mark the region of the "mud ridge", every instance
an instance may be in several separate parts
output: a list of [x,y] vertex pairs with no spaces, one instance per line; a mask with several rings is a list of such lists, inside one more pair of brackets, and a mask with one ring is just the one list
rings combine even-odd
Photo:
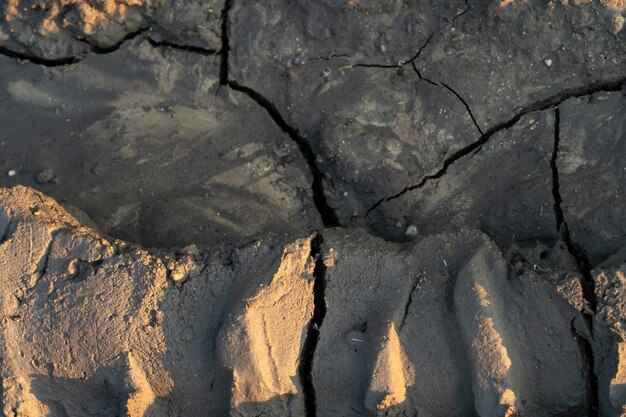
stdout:
[[313,361],[319,338],[320,330],[326,315],[325,289],[326,285],[325,278],[326,268],[322,254],[321,247],[324,239],[322,235],[318,232],[317,236],[311,241],[311,256],[314,260],[315,264],[313,275],[315,280],[313,288],[314,296],[314,313],[308,328],[307,333],[300,358],[298,369],[298,375],[303,388],[303,392],[305,405],[305,413],[306,417],[316,417],[316,396],[312,373]]
[[275,105],[266,98],[256,91],[249,87],[241,85],[234,81],[228,80],[227,85],[234,90],[245,94],[266,110],[269,115],[280,128],[297,144],[300,151],[308,165],[313,177],[312,186],[313,198],[316,208],[320,215],[324,225],[327,227],[336,227],[340,226],[336,212],[328,203],[324,194],[323,174],[316,162],[316,156],[310,144],[306,138],[300,134],[298,130],[288,124],[282,116]]
[[[582,276],[581,284],[583,297],[591,312],[583,311],[581,313],[593,339],[593,315],[596,311],[597,303],[595,292],[595,283],[591,275],[591,267],[586,255],[572,240],[567,224],[564,219],[564,215],[562,207],[562,197],[560,193],[560,180],[557,164],[560,142],[560,109],[557,105],[554,111],[555,116],[554,127],[554,144],[552,156],[550,162],[553,186],[552,191],[557,230],[565,243],[568,251],[576,261]],[[599,404],[599,392],[598,379],[595,370],[593,351],[590,341],[578,334],[572,320],[572,334],[576,339],[580,349],[583,362],[583,370],[587,385],[588,416],[593,417],[598,416]]]
[[491,137],[500,131],[511,127],[517,123],[521,117],[531,112],[546,110],[558,105],[567,99],[585,96],[599,92],[613,92],[622,90],[626,82],[626,76],[617,80],[594,83],[587,86],[568,89],[557,94],[526,106],[515,115],[506,121],[498,124],[486,131],[478,140],[463,148],[457,151],[444,160],[442,168],[435,173],[424,177],[417,183],[407,187],[399,192],[388,197],[383,197],[367,210],[365,218],[381,204],[396,199],[409,192],[423,187],[428,181],[440,178],[446,174],[448,168],[462,158],[471,153],[480,151],[481,147],[488,142]]

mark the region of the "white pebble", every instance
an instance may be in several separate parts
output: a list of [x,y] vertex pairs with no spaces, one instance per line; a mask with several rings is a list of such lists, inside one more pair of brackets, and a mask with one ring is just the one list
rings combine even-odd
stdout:
[[12,169],[8,171],[7,175],[10,177],[12,177],[16,175],[16,170]]
[[418,232],[417,226],[415,225],[409,225],[406,230],[404,235],[410,238],[417,236]]
[[547,67],[550,67],[552,64],[552,60],[550,59],[545,59],[544,62]]

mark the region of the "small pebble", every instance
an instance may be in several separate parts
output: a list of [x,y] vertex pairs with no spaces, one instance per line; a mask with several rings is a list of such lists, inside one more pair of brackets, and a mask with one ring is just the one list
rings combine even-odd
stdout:
[[404,235],[410,238],[417,236],[418,232],[417,226],[415,225],[409,225],[406,230]]
[[7,174],[10,177],[12,177],[16,175],[16,170],[12,169],[8,171]]
[[544,62],[547,67],[550,67],[552,64],[552,60],[550,59],[545,59]]

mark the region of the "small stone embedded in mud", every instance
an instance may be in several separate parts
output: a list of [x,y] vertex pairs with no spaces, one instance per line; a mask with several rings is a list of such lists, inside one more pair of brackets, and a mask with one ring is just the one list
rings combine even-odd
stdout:
[[93,166],[90,171],[97,176],[104,176],[107,172],[107,168],[101,161],[97,161]]
[[12,177],[16,175],[16,170],[12,169],[8,171],[7,174],[10,177]]
[[198,248],[195,244],[191,244],[181,249],[180,252],[181,254],[193,257],[194,258],[198,258],[200,257],[200,253]]
[[418,232],[417,226],[412,224],[413,225],[409,225],[405,231],[405,236],[409,238],[413,238],[417,236]]
[[187,256],[180,259],[176,259],[171,257],[166,257],[164,260],[166,268],[169,270],[169,275],[172,281],[179,282],[187,278],[194,272],[198,270],[199,266],[193,259],[199,258],[199,251],[195,245],[191,245],[181,250],[181,253]]
[[624,17],[621,15],[617,15],[614,19],[614,32],[615,34],[620,33],[624,26]]
[[37,176],[37,182],[40,184],[46,184],[54,182],[56,182],[56,175],[54,171],[50,168],[46,168],[39,172]]

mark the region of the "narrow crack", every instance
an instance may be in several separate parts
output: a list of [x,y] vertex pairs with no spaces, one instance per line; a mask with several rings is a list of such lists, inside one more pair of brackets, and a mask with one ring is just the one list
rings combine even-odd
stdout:
[[298,368],[298,376],[303,387],[303,391],[305,406],[305,417],[315,417],[317,412],[316,405],[316,395],[313,381],[312,370],[315,351],[319,340],[320,329],[323,323],[327,310],[325,298],[326,276],[326,268],[322,254],[322,245],[324,240],[322,235],[319,232],[316,237],[311,241],[311,257],[315,260],[315,265],[313,274],[314,278],[314,284],[313,288],[314,298],[314,312],[308,328]]
[[227,85],[234,90],[245,94],[266,110],[268,114],[279,127],[284,132],[296,143],[311,172],[313,178],[311,187],[315,206],[321,217],[323,224],[327,227],[335,227],[340,226],[336,212],[329,204],[326,199],[324,191],[323,176],[322,172],[318,166],[316,160],[316,156],[310,144],[306,138],[300,134],[298,130],[288,124],[284,119],[274,104],[253,89],[239,84],[235,81],[228,81]]
[[104,55],[112,53],[118,50],[125,42],[130,41],[146,32],[150,27],[143,27],[136,31],[128,34],[121,40],[113,46],[107,48],[103,48],[87,43],[89,50],[80,56],[55,59],[50,59],[42,58],[21,52],[14,51],[6,47],[0,46],[0,54],[7,57],[20,60],[47,67],[58,67],[76,64],[86,58],[89,53],[93,53],[99,55]]
[[414,71],[417,75],[419,79],[435,86],[440,87],[440,84],[437,83],[425,77],[423,77],[421,73],[418,69],[415,63],[416,62],[412,62],[412,67]]
[[479,151],[490,139],[494,135],[502,130],[509,129],[514,125],[525,115],[531,112],[546,110],[558,105],[567,99],[585,96],[599,92],[608,92],[621,91],[624,87],[626,83],[626,77],[616,80],[599,82],[593,83],[587,86],[569,88],[559,93],[542,100],[537,101],[522,108],[519,112],[509,119],[505,121],[495,125],[483,133],[480,138],[476,141],[455,152],[445,159],[442,166],[437,172],[426,176],[416,183],[406,187],[402,190],[388,197],[384,197],[379,200],[367,210],[365,217],[382,204],[398,198],[411,191],[422,188],[428,181],[441,178],[446,173],[448,168],[462,158],[471,153]]
[[[593,340],[593,316],[597,307],[597,301],[595,293],[595,284],[592,277],[590,264],[586,255],[573,241],[569,232],[562,207],[562,197],[560,193],[560,181],[557,163],[560,143],[560,109],[557,105],[555,109],[554,144],[550,165],[552,173],[552,192],[554,203],[554,209],[556,221],[556,227],[569,252],[575,259],[582,276],[581,282],[583,297],[591,312],[587,311],[580,312]],[[587,416],[598,417],[599,396],[598,379],[594,369],[594,357],[591,342],[577,333],[572,320],[572,332],[579,346],[583,363],[583,373],[586,381],[587,399]]]
[[351,67],[356,68],[360,67],[365,68],[384,68],[388,69],[393,68],[400,68],[404,66],[409,64],[414,65],[414,63],[418,58],[422,52],[428,45],[434,36],[435,32],[431,32],[431,33],[426,40],[414,55],[414,56],[407,60],[401,60],[396,64],[378,64],[358,63],[353,65],[349,65],[348,68]]
[[483,131],[480,127],[469,106],[469,105],[459,93],[450,86],[444,82],[438,83],[427,78],[423,76],[416,66],[415,62],[411,62],[414,71],[417,75],[420,80],[428,83],[434,86],[446,89],[456,97],[463,104],[467,111],[473,123],[480,134],[480,135],[484,135]]
[[405,303],[403,314],[398,327],[398,332],[400,332],[406,323],[406,319],[408,315],[410,306],[413,302],[413,294],[418,287],[421,276],[421,274],[417,274],[414,280],[410,289],[409,294]]
[[379,64],[361,63],[353,64],[342,68],[382,68],[387,69],[400,68],[410,62],[408,61],[401,60],[396,64]]
[[113,46],[104,48],[96,46],[90,44],[91,52],[100,55],[104,55],[109,54],[115,52],[121,48],[124,43],[134,40],[136,37],[141,36],[152,28],[148,25],[128,34],[121,40],[114,45]]
[[350,55],[346,54],[330,54],[329,56],[323,57],[318,57],[310,58],[309,61],[329,61],[333,59],[342,58],[350,58]]
[[451,24],[451,27],[454,27],[454,25],[457,19],[466,14],[470,9],[469,0],[465,0],[465,9],[453,17]]
[[24,53],[14,51],[5,47],[0,46],[0,54],[9,58],[16,59],[23,61],[27,61],[34,64],[49,67],[56,67],[70,65],[80,62],[84,57],[72,57],[57,59],[50,59],[40,58]]
[[575,340],[581,356],[582,368],[582,373],[586,383],[587,416],[590,417],[598,417],[599,413],[599,393],[597,377],[594,371],[595,362],[592,347],[588,339],[578,333],[574,325],[575,317],[571,323],[571,333]]
[[415,54],[405,63],[409,63],[413,64],[419,57],[423,51],[429,44],[433,38],[436,32],[432,31],[429,35],[425,41]]
[[[220,55],[220,71],[219,75],[220,85],[227,86],[234,90],[245,94],[266,110],[274,122],[296,143],[310,170],[313,178],[311,187],[315,206],[321,217],[323,224],[327,227],[334,227],[339,226],[338,218],[336,212],[328,203],[325,197],[322,172],[316,163],[316,156],[308,140],[300,134],[298,130],[288,124],[284,119],[274,104],[252,88],[242,85],[229,79],[229,58],[230,48],[229,31],[230,27],[229,14],[233,0],[226,0],[222,11],[221,34],[222,46],[219,51],[210,49],[165,41],[154,41],[148,37],[147,39],[152,47],[168,47],[202,55]],[[0,53],[48,66],[56,66],[72,64],[78,62],[84,57],[67,60],[45,60],[16,53],[9,50],[5,50],[0,47]],[[93,52],[100,54],[113,52],[119,48],[123,42],[141,34],[150,28],[144,28],[130,35],[113,48],[105,50],[92,47]],[[424,44],[414,59],[419,55]]]
[[221,52],[220,51],[201,47],[182,44],[166,41],[156,41],[147,36],[147,40],[152,47],[158,48],[158,47],[174,49],[192,53],[197,54],[208,56],[214,56]]
[[252,88],[240,84],[229,77],[229,65],[230,43],[229,35],[230,25],[230,18],[229,13],[232,7],[233,0],[226,0],[222,14],[221,37],[222,41],[220,69],[220,85],[228,86],[234,90],[245,94],[263,108],[282,131],[286,133],[297,145],[308,166],[313,178],[311,186],[314,204],[320,216],[323,223],[326,227],[338,227],[339,223],[336,211],[329,205],[324,192],[323,174],[318,165],[316,156],[310,143],[297,129],[289,125],[282,116],[274,103]]
[[485,134],[484,133],[477,122],[468,104],[459,93],[458,93],[451,87],[447,84],[443,82],[442,81],[441,86],[448,90],[460,100],[465,107],[467,111],[475,126],[481,135]]
[[229,65],[230,43],[229,35],[230,23],[229,15],[233,0],[225,0],[223,9],[221,15],[221,39],[220,62],[220,70],[219,75],[220,85],[226,86],[229,82]]
[[562,197],[560,193],[560,178],[557,163],[560,141],[560,108],[556,106],[555,113],[555,124],[554,145],[552,157],[550,163],[552,169],[554,208],[556,220],[556,226],[561,238],[566,244],[568,251],[575,259],[583,277],[583,296],[591,311],[595,313],[597,306],[597,301],[595,293],[595,283],[591,274],[591,265],[585,252],[572,240],[566,221],[565,223],[564,214],[562,207]]
[[46,275],[52,248],[56,235],[59,231],[53,231],[50,242],[46,248],[44,254],[38,264],[37,268],[37,272],[38,276],[33,285],[26,290],[26,291],[30,290],[35,287],[40,280]]

